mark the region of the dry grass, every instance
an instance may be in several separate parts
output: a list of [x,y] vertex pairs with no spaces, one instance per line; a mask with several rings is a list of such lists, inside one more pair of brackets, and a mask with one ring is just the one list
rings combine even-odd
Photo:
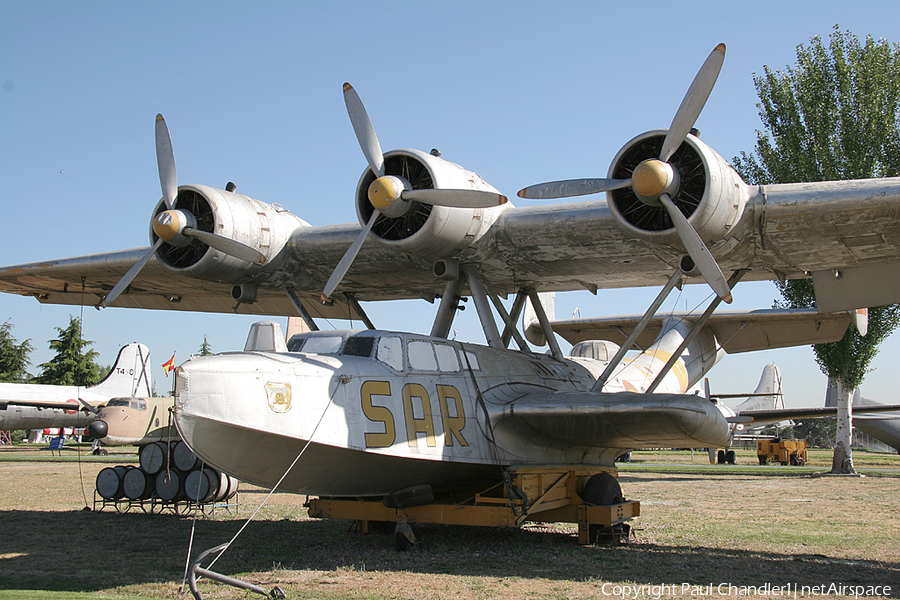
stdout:
[[[291,598],[547,598],[602,598],[617,585],[646,585],[642,597],[747,597],[747,589],[720,594],[717,585],[751,586],[774,585],[811,586],[832,584],[892,586],[891,596],[900,598],[900,477],[824,477],[786,467],[761,476],[719,467],[699,469],[704,456],[697,454],[696,472],[646,472],[646,462],[624,467],[621,480],[626,496],[643,501],[635,539],[625,547],[578,547],[571,527],[529,526],[521,530],[426,526],[424,546],[410,553],[396,553],[388,533],[364,535],[349,531],[347,522],[308,520],[299,495],[277,494],[213,569],[267,586],[280,585]],[[32,597],[48,591],[168,598],[178,597],[193,520],[169,514],[85,512],[79,480],[83,477],[90,501],[96,473],[109,462],[52,460],[12,461],[8,453],[0,453],[0,516],[4,527],[0,543],[0,589],[29,590]],[[241,491],[239,514],[199,519],[196,524],[193,554],[229,540],[265,496],[264,491],[254,488]],[[203,597],[227,599],[257,597],[219,584],[203,582]],[[640,459],[685,463],[684,453],[665,453]],[[875,454],[883,462],[891,469],[893,458]],[[713,589],[680,587],[684,583]],[[748,453],[739,462],[750,464]]]

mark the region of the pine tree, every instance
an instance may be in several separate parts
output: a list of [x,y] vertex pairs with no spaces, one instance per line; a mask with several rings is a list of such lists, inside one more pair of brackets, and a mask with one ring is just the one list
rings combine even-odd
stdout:
[[86,387],[96,385],[101,379],[101,369],[95,362],[99,354],[93,350],[84,350],[94,342],[82,339],[81,320],[71,315],[68,327],[64,329],[57,327],[59,338],[49,341],[49,347],[57,353],[51,360],[38,366],[43,370],[35,379],[36,383],[82,386]]
[[0,382],[8,382],[19,383],[27,381],[30,377],[26,370],[30,362],[29,355],[33,349],[29,338],[20,343],[12,336],[11,331],[13,327],[12,323],[8,320],[0,326]]
[[198,356],[206,356],[214,354],[212,350],[211,346],[208,341],[206,335],[204,335],[204,339],[201,345],[198,350]]
[[[797,64],[782,71],[772,71],[767,65],[762,75],[753,75],[760,101],[758,105],[765,132],[757,131],[757,146],[752,154],[744,153],[734,159],[736,169],[747,182],[758,184],[802,182],[900,176],[900,45],[867,37],[864,44],[854,35],[835,26],[827,47],[819,37],[811,38],[809,46],[797,46]],[[839,425],[833,472],[854,472],[850,450],[851,425],[849,399],[860,384],[882,341],[900,325],[900,305],[869,308],[869,332],[864,338],[852,327],[840,342],[813,345],[817,362],[824,373],[839,382]],[[795,308],[815,307],[815,299],[812,279],[785,281],[777,285],[783,299],[776,306]]]

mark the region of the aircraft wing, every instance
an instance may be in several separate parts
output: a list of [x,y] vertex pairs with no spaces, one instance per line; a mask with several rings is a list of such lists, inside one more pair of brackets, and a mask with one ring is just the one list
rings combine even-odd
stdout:
[[[721,347],[728,353],[735,353],[837,341],[842,338],[853,319],[852,313],[845,312],[823,314],[811,309],[759,309],[761,310],[718,311],[713,314],[705,326],[712,331]],[[552,321],[553,330],[572,344],[587,340],[607,340],[622,345],[641,318],[637,316],[586,318]],[[653,318],[635,343],[641,348],[648,348],[658,336],[667,318],[696,319],[699,315],[679,312]],[[539,328],[537,323],[529,326]]]
[[[0,291],[25,296],[34,296],[39,302],[51,304],[96,306],[137,261],[149,251],[149,247],[13,266],[0,269]],[[121,295],[115,305],[129,308],[294,316],[298,313],[284,289],[260,288],[256,302],[250,303],[238,302],[232,295],[232,285],[198,278],[182,276],[169,270],[155,258],[151,258],[127,292]],[[313,317],[360,319],[360,313],[342,298],[337,298],[328,307],[309,294],[297,293],[298,298]]]
[[[833,417],[837,415],[837,407],[813,407],[807,408],[739,411],[737,415],[726,419],[732,423],[752,423],[756,424],[777,422],[787,420],[792,420],[812,418],[822,418]],[[867,406],[853,407],[854,418],[857,414],[863,415],[900,410],[900,405],[881,405],[877,406]]]
[[86,412],[92,412],[84,406],[71,403],[55,401],[36,401],[2,398],[0,401],[0,406],[4,409],[8,406],[19,406],[46,409],[57,409],[70,411],[79,410]]

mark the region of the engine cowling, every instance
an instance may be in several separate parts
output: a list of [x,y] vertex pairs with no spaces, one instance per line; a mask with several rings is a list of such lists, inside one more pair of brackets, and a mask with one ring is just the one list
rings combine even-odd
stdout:
[[[259,251],[265,258],[264,264],[255,264],[225,254],[208,246],[195,238],[186,238],[183,245],[163,244],[156,253],[157,259],[170,269],[192,277],[226,283],[249,283],[255,276],[274,268],[293,231],[301,227],[309,227],[308,223],[277,205],[268,204],[238,193],[201,185],[181,185],[172,208],[185,210],[196,219],[196,228],[230,238]],[[154,217],[167,209],[161,200],[153,212]],[[151,243],[155,243],[158,237],[151,227]]]
[[[411,201],[401,215],[393,217],[384,216],[376,222],[369,235],[383,245],[431,259],[437,259],[464,248],[479,238],[497,218],[506,205],[491,208],[473,209],[433,206]],[[412,149],[402,149],[384,153],[385,174],[403,178],[409,182],[413,189],[457,189],[499,192],[483,180],[480,175],[436,156]],[[358,219],[363,226],[368,222],[374,210],[368,195],[369,186],[377,178],[370,168],[366,168],[358,183],[355,201]]]
[[[727,238],[739,221],[749,197],[749,188],[725,160],[696,136],[690,134],[668,162],[677,170],[680,182],[677,194],[672,195],[672,200],[706,244],[713,245]],[[619,223],[634,236],[658,244],[680,249],[682,245],[669,215],[661,203],[651,204],[639,198],[630,186],[609,192],[609,207]],[[639,135],[627,143],[615,157],[609,170],[609,179],[629,179],[640,162],[659,156],[666,134],[666,130],[655,130]]]

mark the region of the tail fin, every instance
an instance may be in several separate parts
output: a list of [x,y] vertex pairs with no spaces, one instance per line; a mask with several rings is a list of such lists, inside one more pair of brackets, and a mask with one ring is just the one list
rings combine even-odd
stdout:
[[752,396],[734,409],[735,411],[758,410],[772,410],[778,408],[777,404],[780,400],[783,408],[782,378],[780,369],[776,364],[772,363],[765,366],[761,376],[757,387]]
[[148,347],[139,343],[131,343],[120,349],[118,356],[111,370],[105,379],[90,389],[94,392],[112,397],[151,397],[151,393],[149,360],[150,352]]
[[[538,319],[530,300],[529,298],[526,303],[523,313],[523,329],[526,339],[536,346],[542,346],[547,345],[547,340],[540,327],[531,327],[533,323],[538,323]],[[552,322],[555,318],[555,292],[539,292],[538,296],[544,309],[545,314]]]

